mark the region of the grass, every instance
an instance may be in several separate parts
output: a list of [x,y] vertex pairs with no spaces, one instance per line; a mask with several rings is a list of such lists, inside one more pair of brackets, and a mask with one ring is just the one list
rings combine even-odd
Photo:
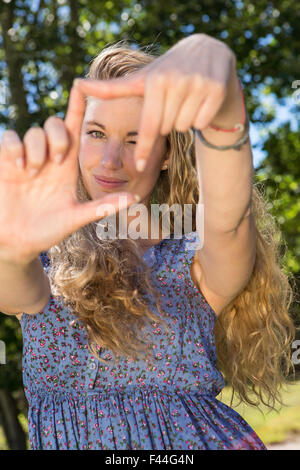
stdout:
[[[268,444],[280,442],[287,440],[292,433],[300,433],[300,381],[292,382],[282,391],[282,399],[285,405],[281,407],[277,406],[275,410],[270,411],[266,406],[261,405],[260,410],[256,407],[244,404],[237,405],[237,400],[234,401],[232,406],[246,421],[255,431],[264,443]],[[217,398],[224,403],[230,406],[231,390],[229,387],[225,387]]]
[[[246,421],[254,430],[266,445],[284,441],[293,433],[300,433],[300,381],[296,381],[288,385],[282,392],[282,399],[285,405],[281,407],[277,407],[277,411],[275,410],[270,411],[266,406],[261,405],[260,410],[256,407],[244,404],[237,404],[237,399],[235,399],[232,406]],[[217,398],[230,407],[231,391],[231,387],[225,387]],[[3,431],[0,426],[0,450],[7,450],[8,448]],[[27,420],[22,414],[19,417],[23,429],[27,432]]]

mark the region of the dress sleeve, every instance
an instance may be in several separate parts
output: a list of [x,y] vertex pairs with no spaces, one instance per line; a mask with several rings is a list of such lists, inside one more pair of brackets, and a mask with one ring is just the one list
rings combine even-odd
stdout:
[[184,260],[185,268],[185,274],[190,283],[194,290],[198,292],[203,300],[204,309],[206,310],[208,308],[212,313],[215,320],[217,316],[216,313],[203,294],[196,285],[193,280],[191,275],[190,268],[193,261],[194,255],[195,257],[195,252],[203,247],[203,240],[199,236],[198,232],[194,231],[184,235],[183,238]]
[[40,254],[40,258],[42,262],[44,269],[47,272],[49,270],[50,264],[50,260],[46,251],[42,251]]
[[183,235],[183,243],[185,255],[185,257],[188,262],[188,264],[191,264],[194,257],[195,253],[198,249],[201,249],[202,245],[197,231],[194,231]]
[[[36,314],[28,314],[24,312],[23,312],[16,316],[19,320],[22,327],[28,320],[28,319],[32,319],[36,317],[36,315],[40,315],[45,312],[48,312],[53,302],[53,297],[51,292],[50,295],[48,302],[45,306],[41,312],[37,312]],[[42,251],[39,255],[43,265],[44,270],[47,274],[50,267],[50,260],[48,256],[46,251]]]

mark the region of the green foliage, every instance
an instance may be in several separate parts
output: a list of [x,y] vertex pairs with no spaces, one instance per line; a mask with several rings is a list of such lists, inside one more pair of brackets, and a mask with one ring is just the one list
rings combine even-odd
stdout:
[[[254,110],[258,110],[259,96],[254,93],[258,86],[264,83],[279,98],[291,95],[291,85],[300,75],[300,34],[298,26],[300,15],[299,0],[292,3],[288,1],[279,2],[263,0],[255,3],[248,0],[238,1],[204,0],[198,3],[193,0],[160,2],[145,0],[139,3],[131,0],[98,2],[87,0],[12,0],[1,4],[0,19],[3,48],[0,53],[0,60],[7,62],[7,68],[2,61],[0,78],[8,83],[12,96],[9,109],[2,109],[1,119],[4,124],[14,127],[22,134],[33,122],[41,124],[48,115],[64,111],[67,103],[63,93],[69,91],[73,78],[84,74],[91,59],[108,42],[125,39],[143,46],[153,44],[158,52],[163,52],[180,39],[192,33],[207,33],[224,41],[232,48],[236,55],[241,78],[244,83],[248,109],[252,119],[261,122],[272,118],[263,108],[253,116]],[[29,115],[25,116],[25,103],[29,104]],[[59,93],[56,98],[51,98],[51,90]],[[18,106],[15,111],[12,104]]]

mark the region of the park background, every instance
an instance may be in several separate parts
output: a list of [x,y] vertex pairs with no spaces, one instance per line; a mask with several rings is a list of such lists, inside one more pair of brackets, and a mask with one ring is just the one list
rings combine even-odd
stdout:
[[[133,0],[1,0],[0,7],[0,137],[5,129],[12,128],[22,137],[29,127],[35,125],[42,126],[47,117],[54,114],[64,117],[70,89],[74,78],[84,76],[91,60],[105,45],[125,38],[133,47],[148,46],[157,53],[163,53],[179,40],[194,33],[206,33],[225,42],[236,54],[239,73],[251,122],[251,136],[256,181],[263,190],[270,212],[274,215],[282,231],[286,245],[282,247],[286,269],[295,280],[297,294],[300,286],[300,148],[299,125],[300,97],[300,1],[234,0],[137,1]],[[22,384],[22,336],[18,319],[0,314],[0,339],[6,343],[6,364],[0,365],[0,449],[28,449],[27,422],[27,405]],[[283,396],[286,405],[277,412],[234,403],[233,407],[246,419],[266,444],[282,442],[294,436],[299,440],[292,448],[300,449],[300,370],[296,364],[296,375],[291,377]],[[300,313],[299,299],[295,298],[290,310],[298,328]],[[230,391],[227,387],[218,398],[226,403],[230,402]]]

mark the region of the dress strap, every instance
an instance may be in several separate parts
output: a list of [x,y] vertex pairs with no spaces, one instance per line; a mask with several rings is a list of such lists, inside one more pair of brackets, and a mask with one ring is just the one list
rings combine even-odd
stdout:
[[191,263],[194,257],[195,253],[199,248],[200,250],[202,246],[199,235],[197,231],[194,231],[183,235],[182,240],[185,257],[189,264]]
[[47,271],[49,269],[50,265],[50,260],[48,256],[47,251],[42,251],[40,254],[40,258],[42,262],[44,269],[45,270]]

